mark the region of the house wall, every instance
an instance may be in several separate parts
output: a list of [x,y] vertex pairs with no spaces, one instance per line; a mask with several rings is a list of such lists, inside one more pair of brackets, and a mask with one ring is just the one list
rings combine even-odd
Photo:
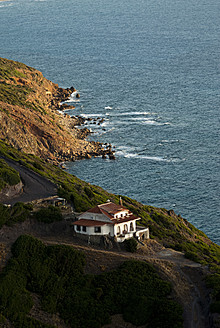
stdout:
[[[99,227],[86,227],[85,226],[83,231],[83,227],[84,226],[77,226],[75,224],[74,229],[74,231],[79,234],[86,235],[104,235],[109,235],[113,236],[113,231],[112,227],[108,225],[104,225]],[[99,232],[97,228],[100,228],[101,231]],[[95,228],[96,228],[96,232],[95,233]],[[80,230],[78,230],[79,228],[80,227]],[[85,228],[86,228],[86,232],[85,230]]]
[[130,211],[126,209],[122,211],[121,211],[114,215],[114,217],[115,219],[125,217],[129,212]]
[[[122,236],[125,229],[126,231],[126,224],[127,226],[127,232],[129,232],[134,233],[136,230],[136,220],[134,220],[124,223],[115,224],[114,227],[114,235],[117,236],[122,234]],[[131,227],[131,223],[132,223],[133,229],[132,231]],[[119,231],[119,227],[120,229],[120,234]],[[130,238],[129,236],[128,238]]]
[[150,238],[149,233],[149,228],[144,228],[146,229],[142,229],[138,231],[137,229],[136,233],[136,237],[140,240],[150,239],[148,238]]

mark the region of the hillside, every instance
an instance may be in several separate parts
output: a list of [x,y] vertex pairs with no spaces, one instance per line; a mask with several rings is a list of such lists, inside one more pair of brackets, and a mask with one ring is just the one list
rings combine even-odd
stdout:
[[98,186],[87,183],[57,167],[35,156],[22,153],[0,141],[0,155],[4,156],[18,162],[24,166],[42,176],[47,178],[56,185],[59,196],[63,197],[72,203],[76,212],[82,212],[98,204],[106,202],[109,199],[115,203],[119,203],[119,198],[122,198],[124,206],[131,210],[135,214],[142,218],[140,224],[150,228],[151,238],[157,240],[165,246],[176,250],[185,252],[187,256],[201,263],[207,264],[208,263],[214,267],[220,265],[220,247],[211,241],[203,232],[196,228],[180,215],[176,215],[174,211],[161,208],[156,208],[148,205],[144,205],[128,197],[121,195],[117,195],[109,193]]
[[[51,185],[51,192],[63,197],[73,206],[74,212],[82,212],[109,199],[118,204],[121,197],[124,206],[141,218],[140,225],[149,227],[151,239],[144,245],[140,246],[137,254],[132,257],[121,249],[114,249],[112,253],[92,247],[82,247],[84,255],[73,250],[80,248],[80,241],[74,240],[69,226],[62,218],[62,212],[58,209],[51,207],[44,209],[34,208],[33,204],[19,202],[11,207],[3,205],[4,199],[0,192],[0,269],[4,271],[0,275],[0,326],[8,328],[13,327],[78,327],[101,327],[110,323],[110,317],[120,315],[119,322],[126,327],[149,326],[157,328],[172,327],[214,327],[214,317],[211,313],[220,313],[220,246],[216,245],[201,231],[173,211],[142,204],[126,196],[112,194],[99,187],[85,182],[59,168],[57,162],[68,159],[74,159],[102,153],[102,146],[98,143],[89,142],[83,139],[87,132],[74,127],[79,123],[78,119],[65,116],[57,111],[60,102],[68,97],[72,91],[62,89],[44,78],[41,73],[21,63],[0,59],[0,191],[18,185],[22,180],[23,184],[19,191],[22,198],[28,185],[28,195],[37,190],[33,180],[42,185]],[[23,174],[26,170],[33,179],[27,181]],[[184,312],[184,324],[182,323],[181,308],[176,303],[180,303]],[[46,247],[45,245],[66,244],[71,247],[62,246]],[[146,264],[146,262],[152,263],[156,270]],[[15,242],[11,254],[9,248]],[[119,323],[115,323],[111,328],[118,327]],[[123,264],[131,259],[137,261]],[[93,309],[88,317],[88,308]],[[40,238],[41,242],[29,236]],[[77,280],[71,277],[77,273]],[[44,195],[42,190],[37,198]],[[155,314],[160,307],[158,318]],[[130,322],[130,326],[122,320]],[[12,253],[13,257],[8,261]]]
[[[204,294],[204,304],[197,314],[205,310],[206,314],[206,322],[208,319],[207,309],[209,303],[207,293],[203,288],[206,280],[208,286],[213,288],[212,298],[213,302],[212,308],[214,312],[219,312],[219,290],[220,272],[219,268],[220,258],[220,247],[209,240],[206,235],[180,216],[177,216],[173,211],[147,206],[125,196],[121,196],[124,205],[142,218],[140,224],[150,227],[150,231],[151,243],[142,249],[143,255],[139,260],[153,261],[164,278],[169,280],[173,284],[178,302],[184,306],[185,320],[189,320],[189,313],[194,310],[194,305],[198,306],[201,301],[200,297]],[[120,195],[111,194],[99,187],[87,183],[51,164],[35,156],[25,154],[7,145],[3,142],[0,142],[0,155],[9,158],[53,182],[57,187],[58,194],[71,202],[76,212],[84,211],[93,206],[107,201],[108,198],[118,204]],[[2,236],[0,240],[1,245],[8,250],[8,246],[21,234],[26,233],[39,237],[44,236],[43,240],[48,241],[53,240],[54,244],[68,242],[71,246],[75,242],[70,232],[68,232],[68,239],[65,234],[61,234],[62,228],[57,230],[45,228],[42,222],[38,228],[32,217],[32,207],[28,205],[23,205],[18,203],[10,209],[2,205],[0,207],[0,212],[2,231]],[[182,252],[189,259],[200,263],[210,270],[192,268],[190,272],[180,269],[179,265],[185,265],[182,257],[177,260],[178,266],[174,266],[175,253],[169,255],[169,252],[160,258],[155,251],[155,245],[160,251],[164,247],[168,247]],[[111,261],[105,261],[105,264],[101,265],[100,256],[98,260],[93,254],[90,262],[98,263],[96,265],[107,269]],[[185,300],[185,292],[192,299],[190,304],[194,304],[192,310],[190,305]],[[195,292],[199,288],[201,289],[200,296],[193,296]],[[192,288],[192,277],[195,276],[195,287]],[[21,223],[27,220],[27,228]],[[3,223],[10,227],[8,232]],[[151,256],[149,257],[144,256],[146,251]],[[13,233],[13,225],[15,225],[15,229]],[[186,289],[183,294],[183,288]],[[164,259],[167,264],[164,264]]]
[[57,110],[62,108],[60,103],[68,98],[75,89],[72,86],[69,90],[60,88],[55,84],[43,77],[42,73],[33,68],[27,66],[23,64],[6,59],[0,58],[0,138],[14,147],[27,153],[37,155],[43,158],[54,162],[66,160],[72,160],[98,154],[102,151],[102,147],[99,143],[89,142],[84,139],[90,132],[86,129],[75,127],[83,122],[78,118],[64,115]]

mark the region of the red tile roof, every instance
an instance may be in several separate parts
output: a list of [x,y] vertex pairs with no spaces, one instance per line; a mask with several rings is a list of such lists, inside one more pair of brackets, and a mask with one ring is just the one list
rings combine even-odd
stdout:
[[129,216],[117,219],[112,219],[111,221],[115,224],[119,223],[128,222],[134,220],[140,220],[140,218],[133,215],[131,215]]
[[97,213],[102,214],[101,210],[100,210],[99,206],[97,206],[95,207],[90,209],[85,212],[88,212],[93,213]]
[[108,224],[114,224],[111,222],[107,222],[95,220],[79,219],[81,220],[76,221],[71,224],[75,225],[84,226],[89,226],[87,227],[92,226],[90,227],[94,226],[92,227],[98,226],[102,226]]
[[109,203],[102,204],[97,206],[93,208],[88,210],[87,212],[93,213],[97,213],[101,214],[102,213],[106,215],[110,218],[111,218],[116,214],[122,211],[126,210],[128,212],[130,211],[127,208],[120,205],[115,204],[111,202],[107,202]]

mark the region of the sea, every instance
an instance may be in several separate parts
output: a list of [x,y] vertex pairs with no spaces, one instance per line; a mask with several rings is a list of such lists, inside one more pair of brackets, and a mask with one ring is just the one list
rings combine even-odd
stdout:
[[220,167],[220,123],[220,0],[110,0],[86,0],[78,1],[64,0],[9,0],[0,2],[0,57],[19,61],[42,71],[45,77],[65,88],[74,86],[80,95],[78,100],[73,93],[68,103],[76,108],[67,112],[71,115],[79,115],[86,118],[86,125],[91,131],[90,139],[111,144],[115,152],[116,160],[97,158],[66,163],[67,170],[83,180],[100,186],[111,192],[131,197],[145,204],[168,209],[172,209],[207,234],[212,241],[220,245]]

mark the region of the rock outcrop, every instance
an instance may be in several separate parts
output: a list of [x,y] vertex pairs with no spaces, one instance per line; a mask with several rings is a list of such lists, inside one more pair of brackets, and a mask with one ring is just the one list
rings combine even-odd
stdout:
[[60,110],[64,108],[60,103],[68,99],[72,92],[76,90],[73,87],[66,89],[59,88],[59,86],[43,77],[42,73],[32,68],[20,63],[0,58],[0,138],[12,146],[24,152],[36,155],[48,161],[57,162],[68,160],[73,160],[96,155],[102,155],[104,150],[101,144],[97,142],[90,142],[85,139],[89,133],[89,129],[75,128],[83,124],[82,118],[74,117],[60,113]]

